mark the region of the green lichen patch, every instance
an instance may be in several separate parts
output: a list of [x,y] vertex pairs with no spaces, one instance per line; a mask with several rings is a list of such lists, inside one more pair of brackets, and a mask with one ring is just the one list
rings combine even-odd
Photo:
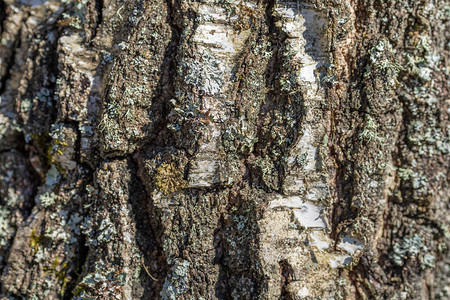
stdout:
[[187,182],[184,178],[188,160],[184,152],[171,147],[163,148],[155,147],[157,148],[149,147],[139,152],[136,156],[139,165],[142,165],[139,169],[139,175],[141,178],[148,191],[152,193],[154,192],[169,196],[180,192],[187,187]]
[[400,242],[396,242],[393,247],[393,251],[390,253],[389,257],[394,264],[398,266],[403,266],[408,259],[419,258],[418,261],[422,269],[435,267],[435,256],[431,253],[428,252],[428,248],[425,244],[425,242],[422,236],[418,234],[413,235],[404,237]]
[[366,115],[366,119],[358,136],[361,139],[368,143],[384,143],[385,141],[383,137],[379,136],[378,130],[378,126],[370,115]]
[[38,235],[36,229],[33,229],[31,234],[29,238],[30,238],[29,245],[32,251],[32,255],[38,254],[39,248],[48,246],[48,245],[51,241],[51,239],[50,239],[44,235]]
[[157,189],[161,192],[166,195],[170,195],[179,192],[183,189],[187,187],[187,182],[183,178],[184,174],[180,170],[176,168],[175,164],[171,163],[164,163],[156,169],[155,176],[155,185]]
[[70,281],[71,280],[67,273],[68,271],[68,264],[66,263],[61,264],[58,258],[56,258],[53,262],[50,267],[45,267],[43,268],[44,272],[43,276],[51,275],[56,277],[58,281],[58,282],[61,286],[61,297],[64,297],[66,290],[67,285]]

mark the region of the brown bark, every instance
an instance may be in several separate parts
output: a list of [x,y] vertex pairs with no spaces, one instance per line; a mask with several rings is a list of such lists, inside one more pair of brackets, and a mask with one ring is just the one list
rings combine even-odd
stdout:
[[449,292],[448,84],[448,6],[442,1],[389,0],[245,1],[213,0],[196,1],[36,0],[0,0],[0,280],[1,296],[22,299],[278,299],[448,299]]

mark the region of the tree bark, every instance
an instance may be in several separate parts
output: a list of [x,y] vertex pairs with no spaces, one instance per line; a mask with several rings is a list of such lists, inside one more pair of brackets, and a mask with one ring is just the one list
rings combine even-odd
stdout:
[[307,1],[159,0],[136,1],[102,0],[4,0],[0,2],[0,286],[3,299],[446,299],[450,298],[449,221],[449,159],[448,112],[449,6],[442,0],[311,0]]

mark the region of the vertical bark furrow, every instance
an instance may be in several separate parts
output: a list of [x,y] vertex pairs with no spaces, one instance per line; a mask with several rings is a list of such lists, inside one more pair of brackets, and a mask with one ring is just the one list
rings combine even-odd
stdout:
[[93,26],[94,33],[92,38],[95,39],[95,38],[100,27],[103,21],[103,17],[104,1],[102,0],[95,0],[95,8],[97,15],[96,14],[96,19],[95,26]]
[[306,0],[302,1],[216,0],[75,0],[0,0],[0,297],[52,299],[316,299],[447,299],[449,247],[448,218],[448,88],[446,82],[448,51],[448,7],[440,0],[381,0]]
[[3,268],[7,265],[10,248],[18,229],[30,214],[34,204],[35,182],[35,178],[29,168],[25,158],[22,154],[15,150],[0,152],[0,161],[2,168],[0,176],[1,181],[0,190],[1,208],[0,212],[1,216],[0,235],[0,272],[3,272]]
[[138,15],[139,11],[132,11],[129,20],[136,22],[135,29],[117,45],[122,51],[122,55],[115,58],[107,79],[107,93],[103,101],[99,125],[100,131],[100,143],[102,156],[119,156],[133,153],[138,146],[156,137],[159,123],[162,117],[164,104],[157,102],[158,85],[163,75],[162,65],[165,61],[165,52],[171,40],[172,31],[168,22],[168,12],[165,4],[155,1],[142,8],[143,15]]
[[8,14],[7,7],[7,3],[6,5],[5,1],[0,1],[0,36],[3,32],[4,28],[4,22],[6,19]]
[[7,87],[6,82],[10,77],[11,68],[14,66],[16,53],[16,49],[20,47],[21,37],[21,26],[22,18],[26,18],[23,12],[18,12],[11,15],[5,19],[3,26],[5,27],[4,31],[1,36],[3,41],[1,47],[1,62],[0,85],[0,94],[4,93]]
[[[331,187],[328,177],[328,160],[327,145],[329,118],[328,105],[321,80],[326,74],[329,63],[329,45],[327,29],[332,26],[328,19],[328,10],[304,3],[288,2],[279,2],[272,9],[274,25],[278,34],[278,69],[275,74],[275,89],[265,109],[269,112],[268,120],[274,122],[273,127],[264,128],[271,136],[265,138],[273,144],[265,146],[273,160],[280,163],[282,177],[280,193],[266,195],[269,204],[258,224],[260,231],[260,253],[262,269],[266,278],[266,289],[262,294],[269,299],[278,297],[282,294],[301,297],[331,297],[336,289],[337,278],[345,267],[351,265],[353,258],[363,246],[361,242],[350,236],[334,241],[328,235],[331,224],[327,221],[327,213],[331,206]],[[280,273],[286,263],[291,267],[292,276],[287,283]]]
[[[353,274],[357,291],[361,297],[391,297],[395,296],[412,298],[435,297],[428,287],[436,253],[436,240],[443,242],[440,230],[431,230],[420,224],[430,222],[431,215],[430,204],[444,201],[437,191],[445,188],[435,175],[441,172],[440,165],[433,160],[440,160],[445,153],[438,148],[447,142],[438,124],[446,124],[445,120],[436,121],[444,95],[436,83],[428,84],[427,74],[439,70],[440,58],[433,52],[428,35],[430,28],[424,14],[440,11],[432,2],[427,3],[417,2],[400,3],[386,1],[376,4],[359,2],[355,38],[360,51],[358,55],[364,57],[350,67],[355,70],[348,92],[348,98],[344,97],[339,102],[343,109],[338,115],[337,134],[337,144],[346,145],[347,152],[343,147],[339,165],[344,167],[345,186],[339,214],[341,225],[337,227],[337,232],[356,231],[365,236],[373,236],[370,245]],[[418,140],[426,139],[427,132],[435,137],[425,143],[414,143]],[[431,17],[439,29],[439,12]],[[430,103],[424,99],[433,99],[433,108],[423,108]],[[404,280],[407,276],[415,277],[412,281]],[[375,27],[375,20],[384,20]],[[411,168],[411,163],[416,166],[420,169]],[[431,173],[422,173],[423,168]],[[425,131],[415,131],[419,127]],[[428,124],[423,127],[416,124]],[[433,115],[427,116],[426,111]]]
[[[2,42],[0,54],[0,94],[1,98],[0,107],[0,150],[4,150],[12,148],[19,145],[18,141],[20,134],[20,128],[15,117],[14,100],[11,94],[17,87],[17,79],[14,72],[12,69],[15,65],[17,48],[20,47],[21,39],[20,40],[22,26],[21,25],[22,19],[26,17],[26,13],[21,11],[12,13],[5,20],[3,24],[4,28],[1,36]],[[12,87],[8,84],[11,83]]]
[[[194,4],[193,8],[177,7],[179,22],[183,25],[177,59],[178,63],[173,96],[170,102],[167,128],[169,135],[164,147],[150,147],[137,158],[143,168],[140,174],[154,205],[156,215],[160,221],[159,235],[170,269],[160,296],[164,298],[206,295],[211,296],[223,294],[222,282],[217,282],[217,276],[222,280],[228,275],[228,281],[235,284],[231,293],[237,295],[243,294],[254,295],[256,288],[248,286],[254,279],[250,271],[244,272],[238,258],[246,259],[246,252],[241,250],[241,244],[227,245],[222,250],[228,258],[228,251],[234,251],[233,260],[222,259],[223,265],[217,265],[214,241],[214,232],[232,242],[231,232],[216,231],[222,211],[228,200],[226,187],[239,180],[245,171],[241,155],[252,151],[255,140],[250,137],[255,128],[254,121],[243,123],[253,118],[250,111],[257,112],[259,103],[251,98],[256,96],[247,91],[256,80],[255,93],[262,93],[258,88],[264,81],[263,68],[251,68],[247,65],[249,59],[258,57],[250,53],[259,31],[260,21],[256,17],[260,9],[254,2],[216,6],[208,2]],[[206,220],[199,225],[192,217],[184,221],[193,228],[170,224],[186,211],[192,211],[195,217],[197,209],[210,211]],[[196,246],[204,243],[204,253],[200,254]],[[252,238],[250,230],[242,243]],[[186,287],[185,282],[191,280],[195,283]],[[239,218],[242,212],[235,212],[234,217]],[[231,12],[230,17],[225,14],[228,8]],[[252,264],[245,262],[248,269]],[[263,97],[258,97],[257,101],[262,101]],[[233,104],[239,109],[232,109]],[[208,287],[202,282],[209,282]]]

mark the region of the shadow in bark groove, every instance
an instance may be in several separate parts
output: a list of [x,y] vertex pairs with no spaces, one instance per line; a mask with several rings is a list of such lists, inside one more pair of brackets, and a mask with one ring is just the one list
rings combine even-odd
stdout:
[[143,255],[141,262],[142,266],[139,276],[144,292],[140,299],[155,299],[159,298],[159,293],[162,288],[167,271],[167,266],[165,257],[161,247],[156,238],[154,226],[151,221],[151,207],[149,207],[149,199],[145,191],[145,187],[137,174],[137,168],[134,162],[130,162],[130,166],[133,171],[132,176],[130,203],[134,217],[136,229],[135,238],[136,243]]
[[[38,44],[33,44],[34,40],[39,35],[45,35],[55,30],[48,27],[43,27],[42,32],[38,31],[25,39],[25,44],[22,38],[23,29],[30,13],[25,12],[22,20],[22,24],[13,43],[11,54],[7,63],[5,76],[0,84],[0,96],[6,91],[7,83],[11,78],[11,72],[17,72],[19,68],[23,66],[23,61],[38,61],[42,64],[41,68],[34,69],[29,79],[24,74],[22,86],[23,91],[14,91],[8,94],[11,102],[1,108],[5,114],[13,115],[15,120],[25,129],[19,133],[15,135],[15,140],[9,145],[10,149],[0,151],[0,155],[8,153],[12,155],[19,154],[23,160],[21,164],[26,172],[22,174],[23,180],[28,180],[26,189],[19,184],[15,187],[20,194],[26,193],[28,187],[31,191],[17,207],[12,207],[10,212],[21,216],[22,223],[14,224],[15,230],[10,238],[11,242],[8,248],[2,251],[3,260],[0,270],[9,263],[11,248],[21,226],[26,224],[36,204],[34,199],[38,193],[38,188],[42,182],[42,174],[45,170],[38,171],[32,161],[32,157],[37,158],[42,169],[48,169],[48,164],[43,160],[45,153],[39,153],[40,147],[33,138],[30,142],[25,140],[25,134],[32,135],[34,129],[43,132],[48,132],[51,124],[56,118],[56,113],[54,97],[55,89],[55,83],[45,79],[53,77],[57,74],[57,70],[56,39],[52,42],[48,42],[44,51],[40,52]],[[38,97],[40,89],[45,87],[49,90],[48,103],[38,105],[31,115],[31,123],[36,121],[37,125],[29,125],[20,118],[22,100],[27,98],[32,99]],[[0,11],[5,14],[0,15],[0,25],[3,26],[3,22],[6,17],[6,2],[0,1]],[[31,49],[21,49],[28,42]],[[24,55],[18,61],[16,56],[20,54]],[[44,137],[44,147],[49,140]],[[4,288],[0,280],[0,291]],[[3,207],[7,204],[0,201]],[[5,194],[4,199],[9,199]]]
[[7,17],[6,4],[4,1],[0,1],[0,36],[3,33],[4,23]]
[[[266,70],[266,87],[268,91],[259,112],[258,131],[258,141],[255,145],[254,154],[262,158],[267,157],[272,161],[278,173],[278,185],[277,192],[281,192],[286,172],[284,165],[281,158],[287,154],[291,146],[295,144],[305,111],[302,94],[298,89],[297,85],[294,90],[289,91],[283,90],[281,82],[282,76],[293,73],[294,69],[286,68],[285,61],[290,58],[284,53],[289,37],[275,25],[277,20],[273,13],[277,1],[268,1],[265,16],[268,33],[272,45],[270,50],[273,54],[268,63]],[[270,118],[270,122],[265,121]]]
[[294,271],[292,267],[287,260],[281,260],[279,263],[281,271],[282,283],[281,294],[280,298],[282,299],[291,300],[295,299],[291,292],[289,291],[288,286],[292,281],[294,278],[293,279],[294,273]]
[[83,270],[85,264],[89,254],[89,248],[85,244],[86,240],[86,236],[82,235],[78,242],[77,263],[71,275],[72,280],[67,284],[64,295],[63,300],[67,300],[72,299],[75,294],[75,289],[78,283]]
[[219,265],[219,277],[215,287],[215,296],[219,299],[233,299],[237,297],[244,299],[254,299],[261,295],[265,285],[263,277],[259,270],[260,265],[258,253],[259,249],[259,238],[258,218],[260,217],[261,203],[252,199],[261,199],[262,195],[256,195],[244,184],[240,184],[235,191],[230,191],[229,200],[224,212],[220,218],[215,233],[215,238],[214,242],[215,250],[215,264]]
[[217,228],[214,234],[214,238],[215,254],[214,263],[218,265],[220,269],[219,273],[219,277],[216,286],[216,291],[215,296],[219,299],[232,299],[231,294],[231,288],[228,281],[229,277],[229,270],[223,261],[224,257],[224,242],[222,241],[223,237],[222,238],[224,228],[224,224],[223,215],[219,219]]
[[92,40],[95,39],[96,36],[98,32],[99,28],[103,21],[103,12],[104,0],[95,0],[95,9],[97,12],[97,17],[93,31]]
[[[152,102],[152,111],[154,106],[158,108],[154,111],[160,111],[161,113],[160,123],[156,125],[155,130],[158,134],[156,143],[166,146],[172,145],[174,141],[167,142],[164,136],[167,132],[167,117],[170,113],[170,109],[168,104],[170,99],[175,96],[174,85],[174,81],[176,77],[176,68],[178,63],[176,58],[177,52],[180,42],[181,35],[180,33],[181,29],[177,19],[178,17],[176,9],[177,1],[166,0],[167,10],[167,22],[171,29],[171,39],[164,52],[161,75],[158,85],[159,94]],[[150,144],[149,140],[146,145]]]
[[[159,299],[162,288],[169,269],[158,235],[161,226],[158,222],[158,213],[154,211],[152,200],[147,193],[144,185],[140,178],[137,174],[139,169],[139,162],[136,158],[141,150],[131,155],[132,159],[131,165],[133,170],[133,176],[131,204],[135,216],[136,228],[135,240],[140,250],[143,255],[142,260],[143,267],[140,272],[139,276],[144,292],[140,299]],[[155,126],[153,130],[156,135],[146,139],[142,149],[149,145],[162,145],[166,147],[172,143],[165,138],[167,121],[167,115],[171,112],[168,106],[168,102],[174,95],[174,81],[177,62],[176,57],[178,47],[180,43],[180,29],[176,22],[177,14],[175,5],[178,3],[167,0],[166,3],[168,12],[167,16],[167,20],[172,32],[171,39],[164,52],[162,62],[161,75],[158,84],[158,94],[152,101],[150,110],[158,112],[161,115],[159,121]]]
[[[15,58],[17,51],[18,47],[19,49],[21,45],[21,38],[22,27],[21,27],[18,32],[16,37],[16,41],[15,41],[10,49],[12,48],[11,54],[9,58],[9,60],[6,65],[6,72],[0,83],[0,95],[4,93],[6,89],[6,84],[8,80],[10,77],[11,68],[14,66],[15,62]],[[24,18],[24,23],[26,19],[27,18]],[[4,106],[4,105],[5,104],[1,105]]]

